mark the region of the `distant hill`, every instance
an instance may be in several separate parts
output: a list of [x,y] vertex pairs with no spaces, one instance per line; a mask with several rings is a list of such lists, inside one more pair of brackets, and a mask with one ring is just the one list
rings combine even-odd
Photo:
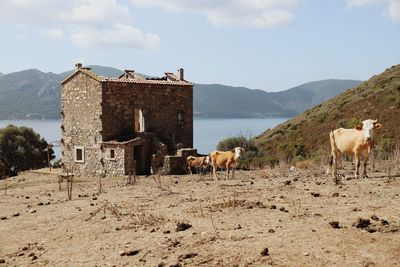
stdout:
[[277,117],[291,117],[297,114],[289,109],[286,109],[277,103],[274,103],[273,93],[269,93],[261,90],[253,90],[242,87],[234,87],[215,84],[211,85],[196,84],[194,87],[194,112],[196,117],[217,118],[254,118]]
[[[100,66],[96,65],[90,65],[86,67],[88,67],[92,69],[90,70],[99,75],[107,77],[116,77],[120,76],[123,72],[124,71],[115,68],[109,67]],[[64,79],[69,76],[75,71],[73,70],[69,70],[71,71],[68,71],[58,74],[61,78],[62,79]]]
[[377,142],[377,149],[380,154],[388,155],[400,141],[400,126],[399,122],[400,114],[400,65],[389,68],[381,74],[373,77],[356,88],[348,90],[329,100],[312,108],[307,110],[302,114],[280,125],[273,129],[268,130],[256,138],[257,143],[266,153],[271,159],[286,160],[299,160],[306,158],[322,159],[327,158],[330,149],[328,136],[330,131],[339,127],[352,128],[363,120],[379,118],[379,120],[385,127],[376,134]]
[[4,75],[4,74],[0,72],[0,77]]
[[15,119],[38,118],[58,118],[60,110],[60,83],[61,79],[58,75],[51,73],[44,73],[36,69],[31,69],[23,71],[7,74],[0,77],[0,119]]
[[[361,81],[343,80],[325,80],[305,84],[285,91],[271,93],[261,90],[254,90],[243,87],[236,87],[213,84],[209,85],[199,84],[194,84],[194,113],[195,117],[214,118],[254,118],[277,117],[293,117],[311,106],[336,95],[346,89],[357,85]],[[0,77],[0,119],[15,119],[38,118],[55,119],[59,118],[60,102],[60,82],[71,74],[73,70],[57,74],[51,73],[44,73],[35,69],[6,74]],[[91,70],[100,75],[110,77],[117,77],[124,72],[114,68],[93,65]]]
[[292,117],[302,112],[308,108],[330,98],[347,89],[359,85],[362,81],[350,80],[324,80],[304,84],[294,88],[279,92],[268,92],[261,90],[253,90],[248,88],[227,86],[216,84],[209,85],[197,84],[194,87],[194,108],[195,116],[199,117],[248,118],[283,117]]

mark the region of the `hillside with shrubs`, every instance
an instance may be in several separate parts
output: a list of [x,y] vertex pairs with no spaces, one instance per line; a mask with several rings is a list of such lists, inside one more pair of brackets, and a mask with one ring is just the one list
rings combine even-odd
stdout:
[[388,158],[399,151],[400,133],[400,64],[387,69],[382,73],[371,78],[354,89],[350,89],[325,102],[307,110],[302,114],[274,128],[268,130],[256,137],[254,141],[258,148],[258,153],[265,155],[271,163],[278,161],[293,162],[309,159],[326,162],[330,148],[329,141],[329,132],[339,127],[352,128],[357,124],[366,119],[378,119],[385,127],[376,133],[376,141],[375,154],[380,158]]

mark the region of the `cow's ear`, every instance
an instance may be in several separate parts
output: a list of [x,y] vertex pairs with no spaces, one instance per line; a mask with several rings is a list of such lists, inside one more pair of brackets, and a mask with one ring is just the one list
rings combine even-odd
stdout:
[[235,149],[233,149],[229,150],[233,153],[235,152]]
[[355,130],[356,129],[361,131],[363,127],[363,124],[358,124],[355,126]]
[[379,129],[383,128],[383,125],[379,123],[377,123],[374,125],[375,129]]

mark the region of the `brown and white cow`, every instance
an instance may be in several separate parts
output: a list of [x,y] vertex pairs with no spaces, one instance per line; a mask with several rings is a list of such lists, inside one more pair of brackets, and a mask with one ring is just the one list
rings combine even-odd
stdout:
[[236,168],[238,160],[241,158],[243,153],[246,150],[240,147],[235,147],[235,148],[229,151],[217,151],[219,150],[213,151],[210,155],[211,163],[213,171],[213,176],[214,180],[217,180],[217,176],[216,173],[217,167],[226,168],[227,174],[227,180],[229,180],[229,174],[231,169],[232,171],[232,180],[234,177],[234,172]]
[[202,167],[208,167],[210,163],[210,158],[207,154],[207,156],[197,156],[199,157],[193,156],[188,156],[186,162],[187,167],[190,174],[194,174],[192,172],[192,168],[195,168],[197,173],[200,175]]
[[338,182],[337,175],[337,166],[341,155],[344,154],[354,156],[356,170],[354,174],[355,178],[358,178],[361,161],[361,155],[364,159],[363,177],[367,177],[366,168],[370,153],[374,145],[374,130],[382,128],[383,126],[375,120],[367,119],[353,129],[348,129],[340,128],[330,132],[331,155],[330,160],[330,172],[331,170],[336,183]]

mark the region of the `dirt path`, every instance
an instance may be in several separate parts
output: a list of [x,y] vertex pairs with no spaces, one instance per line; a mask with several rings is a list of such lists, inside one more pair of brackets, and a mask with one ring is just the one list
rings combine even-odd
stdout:
[[[400,178],[389,179],[380,173],[370,174],[378,178],[354,180],[345,180],[343,186],[336,186],[320,169],[290,171],[286,168],[246,172],[240,170],[234,180],[202,181],[196,176],[160,176],[161,188],[152,177],[140,177],[135,185],[126,186],[126,180],[119,178],[104,178],[102,186],[105,191],[99,194],[98,178],[75,178],[72,200],[67,201],[66,183],[63,191],[58,192],[57,174],[35,173],[26,173],[9,180],[7,195],[0,191],[0,266],[22,266],[31,264],[41,266],[188,266],[263,266],[267,265],[290,266],[400,266]],[[359,228],[352,226],[360,218],[369,219],[358,224]]]

